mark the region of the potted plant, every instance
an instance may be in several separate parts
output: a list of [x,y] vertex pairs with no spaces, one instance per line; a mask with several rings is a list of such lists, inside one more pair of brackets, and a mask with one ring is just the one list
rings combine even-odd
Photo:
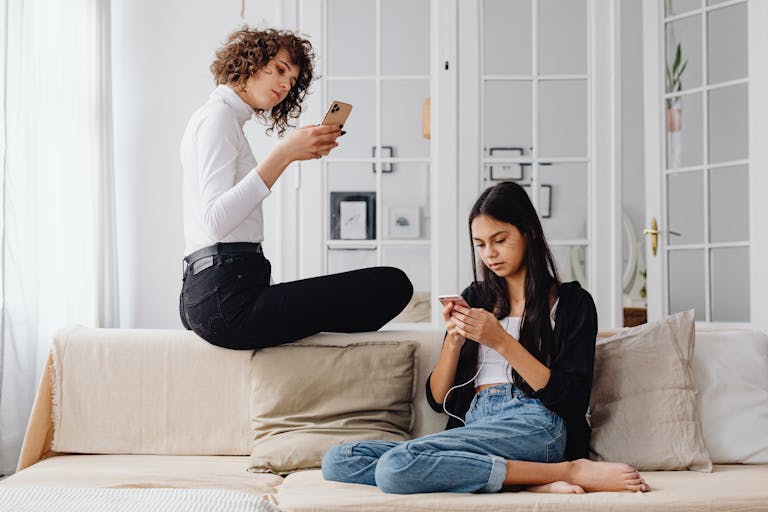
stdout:
[[[681,43],[677,43],[674,60],[671,66],[667,62],[666,69],[666,92],[670,93],[682,91],[682,77],[687,65],[687,59],[683,62],[682,57]],[[682,127],[682,110],[680,96],[666,99],[668,130],[671,133],[680,131]]]

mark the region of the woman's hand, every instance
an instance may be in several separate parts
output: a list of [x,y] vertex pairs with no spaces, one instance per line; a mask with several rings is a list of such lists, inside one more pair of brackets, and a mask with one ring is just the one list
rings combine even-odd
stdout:
[[281,140],[276,148],[284,157],[289,162],[306,160],[319,158],[326,155],[339,144],[335,140],[342,134],[339,125],[308,125],[296,129],[291,132]]
[[451,301],[444,306],[442,313],[445,324],[445,328],[447,332],[445,343],[450,343],[453,348],[461,348],[465,341],[465,337],[458,332],[456,324],[450,314],[455,306]]
[[509,336],[498,320],[492,313],[480,308],[467,308],[462,306],[456,305],[451,312],[451,321],[455,327],[456,332],[462,337],[474,340],[493,349],[498,351],[499,348],[505,344]]

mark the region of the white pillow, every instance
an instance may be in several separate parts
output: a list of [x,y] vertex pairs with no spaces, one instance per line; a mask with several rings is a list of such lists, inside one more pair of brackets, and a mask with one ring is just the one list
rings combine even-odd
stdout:
[[699,391],[698,399],[704,442],[713,463],[768,463],[768,336],[759,331],[744,329],[727,330],[697,330],[693,364],[694,381]]

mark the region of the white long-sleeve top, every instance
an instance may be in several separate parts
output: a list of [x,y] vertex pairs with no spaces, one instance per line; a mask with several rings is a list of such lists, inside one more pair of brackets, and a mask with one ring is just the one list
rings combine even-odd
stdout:
[[193,114],[187,125],[182,139],[180,153],[183,170],[183,208],[185,243],[184,255],[188,255],[201,248],[220,242],[263,242],[263,225],[262,202],[271,192],[256,170],[257,164],[243,130],[243,125],[254,113],[253,109],[239,97],[229,85],[219,85],[212,93],[206,103]]

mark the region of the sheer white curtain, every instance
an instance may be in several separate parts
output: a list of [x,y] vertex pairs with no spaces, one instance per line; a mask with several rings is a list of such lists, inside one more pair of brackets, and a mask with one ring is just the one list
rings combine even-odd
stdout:
[[109,0],[0,0],[3,4],[2,72],[0,87],[2,92],[2,246],[2,297],[2,328],[0,342],[0,474],[13,472],[35,390],[53,333],[59,328],[76,323],[91,326],[117,326],[117,301],[115,257],[109,50]]

